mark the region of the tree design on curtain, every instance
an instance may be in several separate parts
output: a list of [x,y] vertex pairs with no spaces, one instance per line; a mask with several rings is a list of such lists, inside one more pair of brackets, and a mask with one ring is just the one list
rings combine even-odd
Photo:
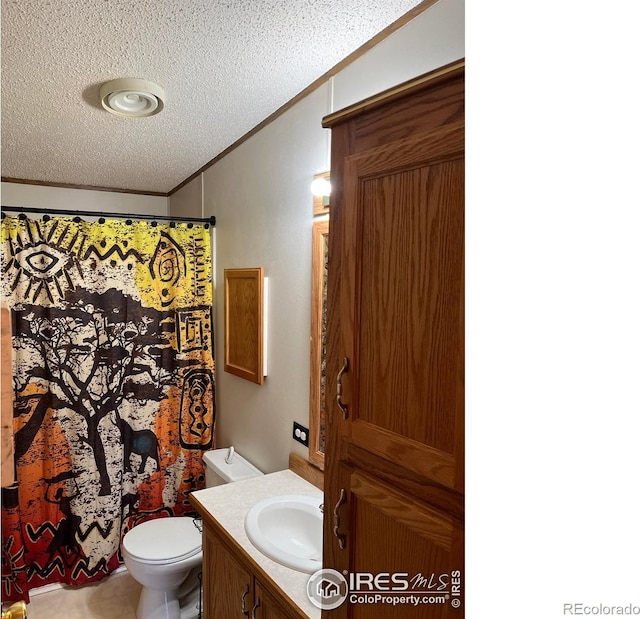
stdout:
[[131,526],[150,518],[190,514],[188,492],[203,487],[202,451],[212,447],[215,416],[210,232],[201,226],[161,227],[142,222],[106,221],[103,225],[56,217],[47,221],[5,217],[2,223],[3,298],[12,310],[14,369],[14,426],[17,485],[3,489],[3,599],[28,599],[28,589],[52,582],[80,584],[104,577],[120,564],[119,544],[122,536]]

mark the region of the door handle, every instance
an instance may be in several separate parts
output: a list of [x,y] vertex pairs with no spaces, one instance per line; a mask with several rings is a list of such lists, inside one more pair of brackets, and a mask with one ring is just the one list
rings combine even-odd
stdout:
[[257,619],[256,614],[257,609],[260,607],[261,603],[261,602],[260,598],[258,598],[255,603],[255,604],[252,609],[251,616],[252,619]]
[[245,603],[246,605],[245,599],[247,595],[248,595],[250,590],[250,586],[248,585],[247,584],[246,589],[242,595],[241,602],[241,611],[244,616],[249,617],[249,612],[247,609]]
[[333,510],[333,532],[334,536],[338,539],[338,543],[340,550],[344,549],[346,544],[344,535],[340,534],[339,530],[340,526],[340,509],[346,501],[346,492],[344,488],[341,488],[340,495],[338,500]]
[[343,419],[347,419],[348,415],[348,409],[347,405],[343,403],[341,399],[342,395],[342,377],[345,372],[348,371],[349,363],[348,358],[344,357],[343,365],[337,376],[336,383],[336,392],[337,390],[336,401],[338,406],[342,412]]

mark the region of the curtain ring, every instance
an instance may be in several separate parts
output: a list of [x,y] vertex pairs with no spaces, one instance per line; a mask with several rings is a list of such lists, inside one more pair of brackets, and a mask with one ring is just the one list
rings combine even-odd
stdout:
[[104,217],[100,217],[98,221],[100,224],[104,224],[106,221]]
[[132,225],[132,223],[133,223],[131,219],[127,219],[125,223],[127,224],[125,225]]

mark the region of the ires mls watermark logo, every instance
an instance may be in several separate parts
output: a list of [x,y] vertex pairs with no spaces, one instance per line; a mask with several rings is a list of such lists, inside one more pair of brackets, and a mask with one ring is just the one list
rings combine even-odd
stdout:
[[383,572],[376,574],[365,572],[341,572],[331,569],[321,569],[311,576],[307,585],[307,594],[311,602],[317,607],[323,610],[333,610],[347,601],[353,604],[389,604],[394,605],[407,604],[415,606],[429,604],[448,604],[453,608],[460,608],[462,604],[462,578],[460,569],[445,573],[411,574],[404,572]]
[[311,602],[317,607],[323,610],[332,610],[338,607],[346,600],[348,593],[348,586],[347,581],[341,573],[332,569],[321,569],[313,574],[310,578],[307,584],[307,594]]

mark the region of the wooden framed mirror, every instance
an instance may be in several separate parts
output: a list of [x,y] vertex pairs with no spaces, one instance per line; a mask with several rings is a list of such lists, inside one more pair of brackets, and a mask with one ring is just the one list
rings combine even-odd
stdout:
[[[329,211],[329,207],[330,199],[328,195],[318,196],[314,195],[313,202],[313,212],[314,216],[324,215],[328,215]],[[318,174],[314,176],[314,182],[321,180],[330,181],[330,172],[323,172],[325,173]]]
[[315,221],[313,225],[312,256],[311,330],[310,391],[309,436],[309,461],[324,470],[325,433],[326,358],[327,279],[328,265],[329,219]]

